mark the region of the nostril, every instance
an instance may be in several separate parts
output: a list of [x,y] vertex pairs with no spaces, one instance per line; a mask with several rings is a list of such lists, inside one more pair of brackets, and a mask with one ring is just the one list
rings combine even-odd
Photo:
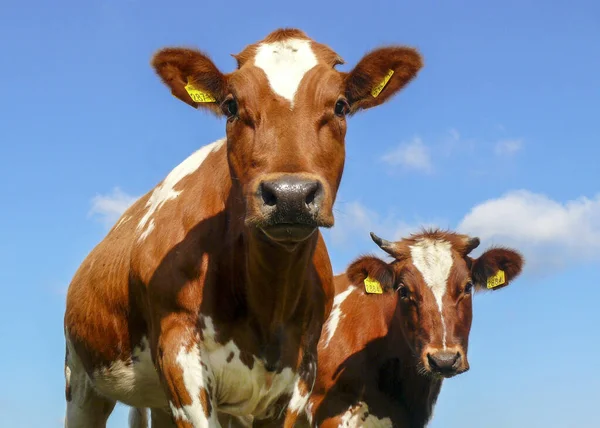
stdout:
[[275,193],[273,189],[271,189],[269,185],[265,183],[262,183],[260,188],[262,199],[264,204],[268,206],[275,206],[277,203],[277,198]]
[[431,368],[438,368],[438,367],[436,363],[434,358],[428,352],[427,356],[429,364]]
[[457,368],[460,364],[462,356],[461,355],[458,351],[455,356],[454,362],[452,366],[453,368]]
[[305,202],[308,207],[314,203],[321,188],[320,183],[316,182],[309,184],[308,192],[306,195]]

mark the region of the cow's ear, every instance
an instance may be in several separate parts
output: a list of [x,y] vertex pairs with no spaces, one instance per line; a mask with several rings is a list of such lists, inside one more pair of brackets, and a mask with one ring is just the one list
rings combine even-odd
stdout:
[[391,46],[374,50],[364,56],[352,71],[345,76],[345,92],[350,108],[350,112],[354,113],[362,109],[367,109],[382,104],[388,100],[414,78],[423,65],[421,55],[414,48],[399,46]]
[[208,56],[197,50],[176,47],[162,49],[155,54],[151,62],[152,66],[163,82],[170,88],[173,95],[187,104],[195,108],[202,107],[210,110],[218,115],[223,115],[220,106],[226,96],[227,76],[220,72]]
[[524,259],[520,253],[513,249],[501,248],[492,248],[483,253],[478,259],[471,259],[471,273],[474,284],[477,290],[482,290],[486,289],[495,290],[505,287],[521,273],[524,263]]
[[394,291],[394,286],[395,276],[393,268],[388,264],[379,258],[372,256],[363,256],[354,261],[347,269],[347,275],[352,284],[356,286],[361,287],[369,294],[380,294],[385,291],[386,292]]

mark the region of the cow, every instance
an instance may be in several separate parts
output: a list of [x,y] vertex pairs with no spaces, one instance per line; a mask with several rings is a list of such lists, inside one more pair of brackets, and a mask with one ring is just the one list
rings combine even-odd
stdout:
[[149,407],[153,426],[199,427],[219,426],[219,415],[265,423],[275,420],[292,427],[308,396],[316,376],[317,344],[333,302],[333,272],[320,229],[334,225],[333,206],[344,168],[346,119],[354,113],[383,104],[409,83],[423,66],[418,50],[403,46],[384,46],[368,52],[349,73],[335,69],[345,61],[329,47],[311,39],[301,30],[283,28],[234,55],[238,66],[232,73],[222,73],[204,52],[186,47],[161,48],[153,57],[150,65],[176,98],[191,106],[225,118],[226,137],[197,150],[175,168],[157,186],[134,202],[79,266],[68,289],[64,322],[66,345],[66,427],[103,427],[117,401],[131,406],[130,426],[146,426]]
[[318,345],[318,374],[301,426],[336,427],[422,428],[430,420],[443,380],[469,370],[467,354],[469,334],[472,320],[472,300],[474,292],[491,289],[495,291],[505,287],[520,274],[524,263],[523,257],[516,250],[500,247],[490,248],[477,258],[471,258],[468,254],[480,244],[479,238],[438,229],[428,229],[396,242],[387,241],[372,233],[373,240],[394,259],[389,263],[370,255],[363,256],[351,263],[345,273],[335,276],[335,292],[334,304]]

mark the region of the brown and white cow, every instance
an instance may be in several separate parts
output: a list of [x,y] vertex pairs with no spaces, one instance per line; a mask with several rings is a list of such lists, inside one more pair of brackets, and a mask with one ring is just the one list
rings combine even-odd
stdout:
[[348,267],[347,272],[335,277],[336,298],[318,346],[318,372],[315,386],[306,408],[306,414],[313,427],[371,427],[420,428],[428,424],[444,378],[452,377],[469,369],[467,355],[468,341],[472,318],[472,293],[490,287],[494,290],[502,288],[519,275],[524,261],[520,254],[512,249],[491,248],[474,260],[468,254],[479,245],[479,238],[431,229],[394,243],[372,236],[376,243],[394,258],[390,264],[370,255],[359,258]]
[[[344,167],[346,115],[382,104],[414,78],[422,65],[420,56],[414,49],[398,46],[379,48],[367,54],[350,73],[334,69],[344,61],[332,50],[293,28],[276,31],[236,55],[237,70],[223,74],[206,55],[194,49],[166,48],[156,54],[151,63],[162,80],[181,101],[226,117],[226,138],[201,148],[169,173],[161,183],[133,204],[83,262],[69,286],[65,316],[67,427],[103,427],[117,400],[139,409],[151,408],[154,426],[201,427],[219,425],[218,415],[231,415],[265,420],[283,416],[290,427],[305,403],[316,373],[317,345],[324,321],[330,312],[334,293],[332,269],[319,227],[331,227],[334,222],[332,209]],[[133,426],[145,426],[145,410],[131,412]]]

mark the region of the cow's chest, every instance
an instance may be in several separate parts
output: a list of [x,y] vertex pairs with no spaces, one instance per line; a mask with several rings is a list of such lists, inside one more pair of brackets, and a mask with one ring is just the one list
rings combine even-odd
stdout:
[[277,372],[271,372],[266,369],[263,361],[251,354],[241,351],[236,342],[232,339],[224,343],[219,343],[214,340],[215,331],[210,318],[206,317],[205,321],[206,327],[203,331],[202,358],[208,360],[214,381],[213,397],[216,399],[218,410],[235,415],[246,415],[251,414],[258,418],[270,416],[275,409],[272,405],[283,396],[292,394],[296,377],[295,372],[288,366]]

